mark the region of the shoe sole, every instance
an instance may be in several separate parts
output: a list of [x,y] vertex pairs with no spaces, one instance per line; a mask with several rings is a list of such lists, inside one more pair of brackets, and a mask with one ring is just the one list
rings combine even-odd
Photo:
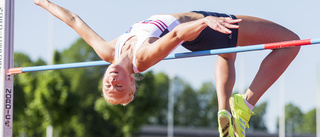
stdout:
[[219,119],[219,124],[222,128],[221,127],[222,131],[223,137],[231,137],[228,132],[229,131],[230,123],[228,118],[224,116],[221,116]]

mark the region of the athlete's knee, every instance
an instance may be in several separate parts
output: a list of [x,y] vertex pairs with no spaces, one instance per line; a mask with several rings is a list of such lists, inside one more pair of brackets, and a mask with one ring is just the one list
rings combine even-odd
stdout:
[[284,35],[285,39],[290,40],[300,40],[300,37],[295,33],[290,31],[289,33],[288,31],[286,35]]
[[279,54],[285,55],[285,58],[289,60],[293,60],[298,54],[300,50],[300,46],[296,46],[294,47],[290,47],[286,48],[274,49],[276,50],[282,53]]
[[[294,57],[292,58],[297,57],[295,56],[299,53],[300,49],[300,46],[296,46],[292,47],[280,49],[278,50],[281,50],[286,53],[283,54],[285,54],[289,57]],[[300,37],[295,33],[289,30],[284,36],[283,34],[283,39],[282,41],[300,40]]]
[[236,53],[229,53],[225,54],[219,54],[219,57],[223,58],[225,60],[234,62],[236,59]]
[[290,48],[290,52],[289,50],[290,53],[289,53],[294,59],[296,57],[300,50],[300,46],[296,46],[298,47],[294,47]]
[[[289,53],[290,54],[295,57],[299,52],[301,47],[301,46],[297,46],[293,47],[286,49],[290,51],[288,51]],[[296,34],[292,32],[292,34],[288,36],[290,40],[300,40],[300,37]]]

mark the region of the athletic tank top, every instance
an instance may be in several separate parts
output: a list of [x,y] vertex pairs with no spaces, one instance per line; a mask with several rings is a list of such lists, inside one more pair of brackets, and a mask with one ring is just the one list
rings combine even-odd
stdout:
[[136,52],[141,46],[144,42],[147,39],[151,37],[155,37],[159,38],[163,36],[169,32],[175,27],[181,23],[174,17],[170,15],[155,15],[153,16],[152,16],[146,20],[139,22],[136,23],[129,28],[124,34],[119,37],[116,44],[115,53],[115,60],[119,58],[121,54],[121,50],[125,42],[130,38],[134,36],[138,37],[137,38],[137,42],[135,46],[134,55],[132,65],[133,63],[133,69],[134,73],[138,73],[141,72],[137,69],[136,62]]

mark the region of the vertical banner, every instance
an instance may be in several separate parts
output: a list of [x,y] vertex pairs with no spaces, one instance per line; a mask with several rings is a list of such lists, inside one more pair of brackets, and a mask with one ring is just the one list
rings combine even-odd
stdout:
[[3,137],[12,137],[13,113],[13,76],[7,75],[9,68],[13,68],[13,39],[14,14],[14,0],[0,0],[0,97],[0,115],[1,113],[0,120],[1,124],[0,131],[0,136]]

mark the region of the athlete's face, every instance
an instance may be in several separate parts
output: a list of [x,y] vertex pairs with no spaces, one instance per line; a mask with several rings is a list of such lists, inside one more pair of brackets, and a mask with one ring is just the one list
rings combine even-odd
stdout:
[[132,76],[128,72],[128,71],[121,66],[119,65],[115,65],[111,64],[107,69],[103,79],[103,92],[105,99],[109,102],[113,104],[124,104],[128,103],[123,101],[125,101],[131,96],[133,96],[134,88],[134,81]]

